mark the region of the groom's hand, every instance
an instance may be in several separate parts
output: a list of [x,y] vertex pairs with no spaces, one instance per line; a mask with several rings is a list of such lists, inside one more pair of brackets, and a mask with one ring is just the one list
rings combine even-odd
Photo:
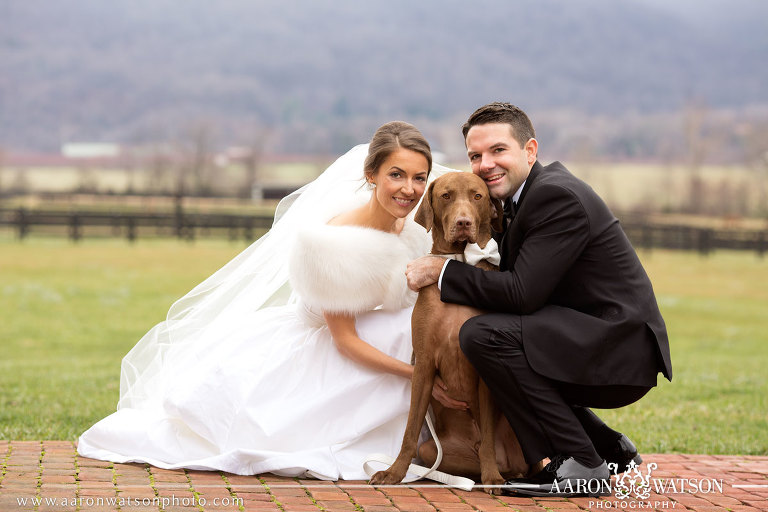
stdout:
[[414,291],[418,291],[422,288],[438,282],[439,277],[446,259],[435,256],[424,256],[408,263],[406,273],[408,287]]

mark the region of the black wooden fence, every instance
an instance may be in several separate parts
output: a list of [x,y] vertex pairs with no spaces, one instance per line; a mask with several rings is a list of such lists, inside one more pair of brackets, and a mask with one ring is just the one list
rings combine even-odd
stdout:
[[754,251],[762,258],[768,250],[768,230],[726,229],[719,229],[681,225],[656,224],[636,222],[622,222],[623,227],[633,245],[639,249],[651,249],[658,248],[697,251],[704,256],[716,250]]
[[[78,211],[63,212],[19,208],[15,209],[0,209],[0,228],[12,229],[20,240],[32,234],[66,235],[75,242],[85,237],[123,237],[131,241],[147,237],[175,237],[192,241],[198,237],[227,237],[234,239],[254,240],[271,227],[273,216],[188,212],[177,208],[175,212],[161,213],[121,213]],[[768,230],[728,229],[718,229],[680,225],[654,224],[636,220],[626,220],[621,224],[635,247],[639,249],[649,249],[660,248],[693,251],[706,255],[716,250],[754,251],[762,258],[768,250]]]
[[32,234],[66,235],[75,242],[85,237],[124,237],[132,242],[141,237],[174,237],[193,241],[196,237],[225,236],[234,239],[254,240],[271,227],[273,217],[235,214],[183,212],[179,210],[171,213],[122,213],[79,211],[64,212],[58,211],[20,209],[0,209],[0,225],[14,230],[20,240]]

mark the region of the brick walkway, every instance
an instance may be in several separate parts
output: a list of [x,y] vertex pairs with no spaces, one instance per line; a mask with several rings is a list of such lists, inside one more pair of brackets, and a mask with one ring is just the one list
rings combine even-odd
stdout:
[[[526,499],[502,496],[493,497],[479,490],[468,492],[437,487],[425,481],[407,486],[371,487],[362,482],[331,482],[277,477],[272,475],[240,476],[225,473],[182,470],[168,471],[141,464],[113,464],[77,456],[73,442],[52,441],[36,442],[0,441],[0,512],[31,511],[184,511],[281,511],[286,512],[335,511],[391,512],[516,510],[520,511],[601,510],[693,510],[701,512],[727,511],[738,512],[768,510],[768,457],[677,455],[645,455],[645,463],[657,463],[649,481],[654,491],[647,498],[639,497],[633,492],[630,498]],[[644,463],[641,468],[646,475],[648,467]]]

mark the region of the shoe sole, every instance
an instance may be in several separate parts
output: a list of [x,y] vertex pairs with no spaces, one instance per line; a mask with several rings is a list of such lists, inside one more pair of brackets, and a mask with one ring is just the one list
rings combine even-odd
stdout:
[[535,497],[551,497],[555,498],[584,497],[603,497],[610,496],[612,492],[586,493],[550,492],[544,491],[539,491],[518,488],[516,489],[507,490],[512,496]]
[[602,497],[612,495],[610,484],[605,481],[601,486],[601,490],[596,492],[565,492],[554,492],[542,488],[542,485],[532,484],[520,484],[501,488],[504,492],[513,496],[540,497]]

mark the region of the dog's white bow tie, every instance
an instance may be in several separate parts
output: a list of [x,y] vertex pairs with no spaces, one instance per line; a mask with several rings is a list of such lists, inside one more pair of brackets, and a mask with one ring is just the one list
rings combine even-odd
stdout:
[[484,248],[480,248],[477,243],[466,244],[464,253],[456,254],[437,254],[435,255],[443,258],[456,260],[470,264],[474,266],[481,261],[485,260],[494,265],[498,266],[500,262],[500,256],[497,243],[494,239],[490,239]]
[[476,243],[467,244],[464,253],[464,260],[465,262],[474,266],[481,261],[485,260],[494,265],[498,266],[500,262],[500,256],[497,243],[492,237],[483,249]]

